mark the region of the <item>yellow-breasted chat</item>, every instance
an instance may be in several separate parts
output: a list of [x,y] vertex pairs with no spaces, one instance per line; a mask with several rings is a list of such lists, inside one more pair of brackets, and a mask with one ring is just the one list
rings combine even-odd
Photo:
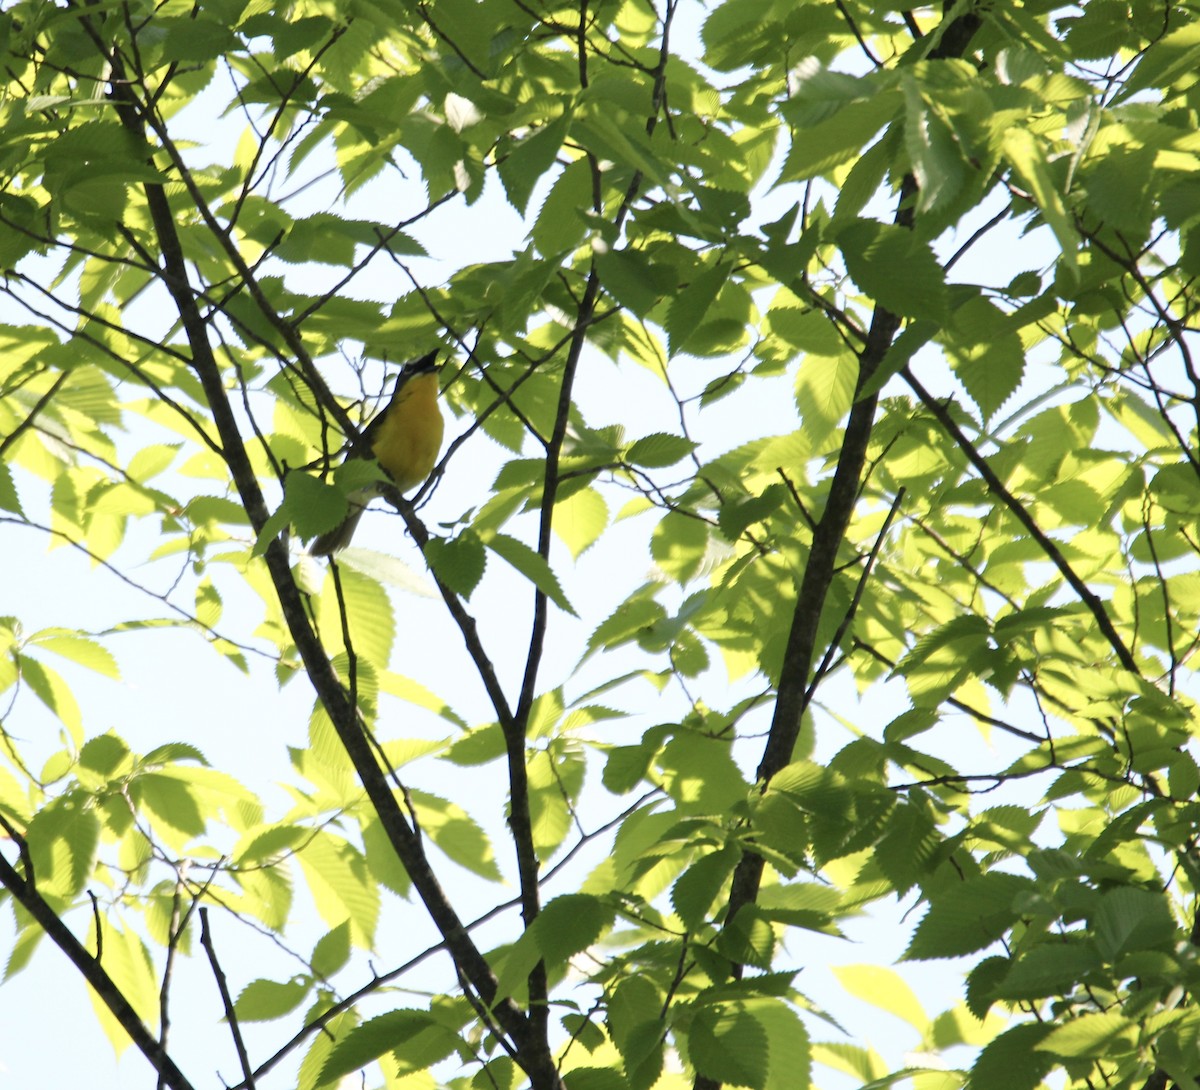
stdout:
[[[444,431],[444,421],[438,405],[438,353],[435,349],[419,359],[404,366],[399,375],[389,404],[372,418],[362,433],[363,446],[368,448],[401,492],[407,492],[422,483],[432,471],[441,448]],[[316,538],[309,549],[313,555],[326,556],[347,547],[368,503],[378,492],[378,488],[363,488],[349,496],[349,510],[345,519],[337,526]]]

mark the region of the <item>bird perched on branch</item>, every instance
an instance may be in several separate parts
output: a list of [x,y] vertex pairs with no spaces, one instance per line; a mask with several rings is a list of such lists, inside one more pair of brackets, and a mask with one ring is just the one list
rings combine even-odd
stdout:
[[[423,482],[433,469],[440,451],[444,432],[444,421],[438,405],[438,383],[437,350],[403,366],[387,408],[374,416],[362,433],[362,448],[368,448],[401,492],[407,492]],[[338,526],[316,538],[309,551],[315,556],[326,556],[347,547],[368,502],[379,492],[378,487],[360,489],[348,497],[350,506],[347,516]],[[363,458],[364,453],[353,453],[350,457]]]

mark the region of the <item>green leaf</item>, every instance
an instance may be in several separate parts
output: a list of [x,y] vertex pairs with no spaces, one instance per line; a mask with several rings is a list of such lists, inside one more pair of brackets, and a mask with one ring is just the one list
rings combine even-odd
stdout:
[[700,813],[725,813],[746,799],[750,788],[732,757],[729,740],[711,738],[689,732],[676,734],[658,756],[665,788],[681,810]]
[[[318,604],[318,621],[326,648],[333,655],[345,651],[343,620],[349,633],[350,643],[358,662],[359,673],[365,676],[364,663],[374,668],[376,676],[390,662],[396,634],[395,612],[388,594],[380,583],[354,568],[344,567],[339,570],[339,579],[326,578]],[[342,672],[346,673],[346,666],[342,664]]]
[[[324,16],[311,16],[292,19],[279,18],[269,20],[271,28],[268,32],[275,42],[274,56],[277,61],[282,61],[302,50],[317,44],[335,29],[336,25],[331,19]],[[247,28],[243,23],[241,29],[245,32]]]
[[406,1070],[420,1070],[452,1054],[458,1048],[458,1035],[426,1011],[404,1009],[391,1011],[369,1020],[354,1028],[334,1045],[321,1070],[320,1083],[333,1083],[391,1053],[403,1056]]
[[227,52],[237,50],[241,44],[236,35],[226,26],[210,19],[200,18],[159,16],[156,20],[156,29],[167,33],[162,45],[163,57],[173,61],[206,63]]
[[574,492],[565,499],[555,503],[553,529],[571,552],[573,558],[577,559],[599,540],[609,522],[609,512],[607,504],[599,492],[589,487]]
[[299,535],[304,538],[311,538],[332,529],[344,519],[349,508],[346,494],[342,490],[303,471],[292,470],[285,477],[285,492],[283,502],[267,521],[260,532],[254,550],[256,556],[264,555],[269,544],[289,525],[294,524]]
[[686,349],[689,343],[694,343],[699,329],[722,288],[730,277],[731,265],[719,261],[716,265],[701,272],[688,284],[676,293],[670,305],[666,322],[668,337],[668,351],[671,357]]
[[[496,46],[506,41],[501,35],[506,21],[513,19],[511,6],[486,0],[439,0],[440,7],[438,20],[441,34],[465,54],[473,68],[489,75],[497,59]],[[385,9],[381,14],[386,26],[396,20],[406,21],[410,16]],[[513,43],[508,42],[508,48],[513,48]]]
[[1018,895],[1029,891],[1033,885],[1027,879],[999,872],[991,872],[962,882],[931,902],[929,909],[918,925],[904,957],[908,960],[954,957],[986,948],[1016,923],[1019,915],[1014,903]]
[[766,1031],[768,1040],[768,1077],[764,1090],[792,1090],[795,1086],[810,1084],[811,1074],[811,1057],[808,1032],[796,1012],[783,1002],[769,999],[751,1000],[745,1005]]
[[[135,804],[151,817],[160,835],[170,837],[171,842],[181,846],[191,838],[204,835],[206,825],[201,806],[189,784],[166,772],[147,772],[137,777],[130,785],[130,795]],[[171,830],[180,836],[170,836]]]
[[195,596],[195,612],[197,620],[203,625],[210,628],[219,623],[223,610],[223,604],[219,592],[207,578],[197,585]]
[[[284,238],[273,252],[282,260],[297,263],[316,262],[347,267],[353,265],[358,245],[376,244],[382,231],[381,225],[346,219],[327,211],[291,220]],[[348,324],[355,321],[355,316],[361,316],[362,321],[380,318],[378,305],[334,298],[329,308],[323,308],[322,317],[337,316]],[[389,238],[389,245],[394,245],[399,253],[403,246],[403,236]]]
[[924,1034],[930,1023],[920,1001],[905,980],[893,971],[881,966],[865,965],[833,966],[833,972],[843,987],[854,996],[892,1014],[909,1024],[920,1033]]
[[28,965],[38,945],[46,933],[40,926],[35,924],[22,929],[14,942],[5,966],[4,981],[8,981]]
[[408,897],[411,881],[380,821],[376,818],[363,823],[362,831],[363,848],[368,870],[376,882],[403,897]]
[[310,961],[314,974],[328,978],[343,968],[350,956],[350,928],[347,920],[326,933],[315,945]]
[[451,744],[443,757],[455,764],[469,766],[486,764],[502,756],[506,751],[503,733],[498,723],[493,722],[466,732]]
[[1088,168],[1084,182],[1087,190],[1088,209],[1102,219],[1106,227],[1140,238],[1145,236],[1156,213],[1154,197],[1157,183],[1154,168],[1156,155],[1154,149],[1148,148],[1112,148]]
[[1200,767],[1190,753],[1184,753],[1170,763],[1168,770],[1168,782],[1170,794],[1176,798],[1189,798],[1200,792]]
[[308,840],[297,854],[318,912],[328,925],[335,927],[349,920],[353,942],[361,946],[371,946],[378,920],[380,903],[379,893],[359,851],[343,839],[320,829]]
[[602,899],[588,894],[568,894],[555,898],[547,903],[530,929],[532,939],[543,959],[551,966],[560,964],[591,946],[613,926],[614,910]]
[[741,67],[749,62],[749,56],[754,49],[762,48],[763,28],[774,13],[775,5],[772,0],[739,0],[735,3],[725,3],[714,6],[704,21],[702,39],[705,46],[705,61],[719,71],[727,71]]
[[1038,1050],[1052,1028],[1048,1025],[1032,1023],[1013,1026],[988,1043],[977,1058],[971,1070],[970,1087],[974,1090],[1036,1090],[1055,1065],[1053,1058]]
[[542,205],[531,231],[531,237],[539,252],[547,258],[573,249],[581,243],[588,229],[584,213],[592,207],[592,171],[588,160],[581,158],[571,163],[561,172]]
[[812,354],[805,356],[797,373],[795,393],[797,406],[802,418],[806,434],[815,446],[822,445],[852,406],[859,372],[858,361],[851,353],[843,353],[830,359]]
[[1016,391],[1025,373],[1025,350],[1010,318],[986,298],[978,296],[955,308],[952,323],[942,334],[941,340],[959,378],[986,420]]
[[594,630],[588,641],[589,652],[598,648],[609,649],[637,640],[642,634],[651,630],[666,618],[666,611],[653,597],[658,588],[656,584],[650,583],[637,590]]
[[[842,105],[838,110],[816,124],[797,127],[776,185],[828,175],[836,168],[857,158],[863,146],[870,142],[879,130],[895,116],[902,101],[896,91],[888,91]],[[783,113],[795,115],[799,112],[785,107]]]
[[[355,1010],[349,1010],[333,1017],[324,1025],[328,1032],[314,1035],[312,1044],[301,1062],[297,1083],[297,1090],[322,1090],[336,1086],[336,1080],[327,1081],[324,1077],[324,1071],[337,1042],[345,1041],[360,1021]],[[323,1007],[316,1013],[325,1013]]]
[[607,1039],[603,1031],[592,1016],[580,1014],[564,1014],[560,1020],[563,1029],[571,1035],[572,1040],[578,1042],[592,1054],[605,1044]]
[[1052,1029],[1034,1046],[1037,1050],[1066,1058],[1114,1059],[1121,1054],[1133,1052],[1139,1045],[1139,1029],[1136,1023],[1116,1013],[1086,1013]]
[[589,947],[611,928],[615,912],[605,901],[589,894],[571,894],[556,898],[545,905],[539,915],[508,951],[498,977],[497,996],[508,996],[514,994],[537,964],[543,961],[550,970],[560,970],[569,958]]
[[498,1056],[485,1063],[476,1073],[470,1083],[471,1090],[517,1090],[519,1070],[509,1056]]
[[81,767],[90,769],[106,777],[114,775],[119,769],[127,770],[132,764],[130,751],[123,741],[111,733],[90,738],[79,753],[79,762]]
[[889,1069],[883,1059],[875,1050],[838,1042],[826,1042],[813,1045],[813,1057],[825,1066],[844,1073],[864,1084],[871,1083],[887,1074]]
[[[0,510],[6,510],[19,515],[24,515],[14,480],[7,464],[0,462]],[[0,242],[0,249],[4,244]]]
[[653,983],[644,976],[630,976],[622,980],[611,993],[607,1006],[607,1024],[610,1035],[621,1057],[630,1086],[639,1090],[649,1090],[662,1070],[665,1029],[662,1019],[663,999]]
[[22,679],[41,701],[67,728],[76,744],[81,746],[83,739],[82,713],[71,690],[59,674],[35,659],[22,655],[15,655],[15,659]]
[[904,678],[914,702],[920,706],[929,706],[943,699],[960,686],[968,676],[984,674],[988,660],[991,634],[987,623],[982,617],[964,613],[921,638],[913,649],[897,666],[895,672]]
[[738,862],[739,853],[728,848],[705,855],[690,865],[672,887],[671,902],[676,913],[689,930],[696,930],[705,922],[714,903]]
[[497,169],[509,201],[518,211],[524,214],[534,188],[550,169],[569,131],[571,117],[569,112],[565,111],[557,117],[514,144],[498,162]]
[[892,377],[904,369],[919,350],[932,340],[941,331],[941,323],[926,319],[919,319],[908,324],[892,342],[874,374],[864,384],[858,395],[864,398],[879,392]]
[[529,754],[526,761],[529,779],[529,805],[534,847],[541,859],[549,859],[558,849],[574,825],[572,808],[583,782],[585,761],[576,747],[566,744]]
[[285,497],[282,509],[286,508],[299,536],[306,539],[331,530],[345,518],[349,508],[345,490],[301,471],[291,471],[285,479]]
[[290,851],[306,841],[309,835],[308,830],[298,825],[281,824],[265,828],[256,827],[248,832],[232,851],[231,856],[237,866],[253,866],[276,858]]
[[1163,894],[1133,887],[1121,887],[1105,892],[1090,920],[1090,929],[1103,956],[1111,962],[1132,951],[1156,948],[1172,949],[1180,937],[1168,900]]
[[643,437],[632,443],[625,452],[625,457],[630,463],[647,468],[665,468],[676,464],[692,453],[698,447],[695,442],[682,436],[666,433],[655,433]]
[[616,249],[597,253],[595,259],[597,270],[606,291],[624,306],[640,317],[646,318],[665,295],[673,293],[677,286],[677,276],[671,267],[651,260],[644,252],[632,249]]
[[[568,1090],[629,1090],[629,1084],[618,1071],[611,1068],[599,1067],[577,1067],[563,1073],[563,1082]],[[491,1090],[491,1083],[486,1086],[479,1086],[477,1090]]]
[[497,865],[489,837],[473,818],[461,807],[454,803],[423,791],[412,790],[411,794],[417,806],[422,829],[439,849],[457,864],[490,881],[500,881],[502,877]]
[[736,541],[747,528],[759,522],[765,522],[789,501],[786,486],[781,483],[769,485],[760,495],[734,499],[723,504],[718,515],[718,523],[723,536],[730,542]]
[[1076,942],[1071,944],[1042,943],[1023,953],[1000,982],[993,982],[988,992],[989,1003],[992,999],[1014,1000],[1033,1000],[1069,993],[1090,974],[1099,969],[1102,963],[1093,944]]
[[985,1019],[994,999],[996,989],[1009,971],[1012,964],[1009,958],[996,956],[983,959],[968,973],[966,987],[966,1004],[971,1013],[981,1022]]
[[468,600],[482,578],[486,565],[486,553],[483,542],[477,534],[467,529],[454,538],[431,537],[424,547],[425,556],[434,572],[451,590]]
[[81,797],[66,794],[33,814],[25,833],[38,887],[44,896],[51,895],[69,900],[81,892],[91,877],[93,864],[99,844],[100,824],[94,809],[85,806]]
[[1039,210],[1059,242],[1064,267],[1073,275],[1077,270],[1080,239],[1050,171],[1043,149],[1029,129],[1015,126],[1006,130],[1003,139],[1004,152],[1018,178],[1029,190]]
[[515,568],[561,609],[572,616],[578,616],[566,598],[557,577],[546,560],[522,542],[507,535],[492,532],[481,536],[486,546]]
[[923,97],[918,83],[910,71],[902,73],[901,82],[905,106],[904,135],[905,145],[918,187],[917,210],[920,215],[936,213],[954,201],[966,183],[967,169],[955,134],[936,110],[929,105]]
[[37,219],[41,214],[38,202],[27,197],[13,194],[0,194],[0,268],[14,269],[20,260],[38,248],[37,231]]
[[834,359],[845,351],[846,343],[833,322],[822,311],[787,305],[771,307],[767,317],[771,331],[784,339],[791,345],[807,353]]
[[155,747],[146,753],[142,758],[140,763],[142,767],[147,767],[193,762],[207,768],[208,764],[202,752],[193,745],[183,742],[170,742]]
[[718,1081],[757,1090],[765,1090],[768,1084],[768,1035],[761,1021],[739,1003],[699,1010],[687,1030],[687,1053],[699,1074]]
[[289,1013],[302,1003],[309,994],[311,985],[308,981],[298,979],[282,983],[264,979],[257,979],[248,984],[239,995],[234,1006],[239,1021],[248,1022],[273,1020]]
[[374,550],[351,545],[338,554],[338,562],[344,568],[350,568],[377,584],[403,591],[411,595],[426,598],[435,598],[438,594],[427,576],[395,556]]
[[53,629],[33,634],[28,642],[44,648],[102,675],[116,680],[120,680],[120,672],[115,659],[105,647],[91,639],[69,633],[65,630]]
[[[794,882],[769,886],[761,891],[757,902],[761,915],[764,919],[831,935],[841,935],[834,920],[842,914],[842,897],[835,888],[807,882]],[[793,851],[799,846],[792,844]]]
[[848,271],[861,290],[887,309],[900,316],[915,319],[925,318],[942,321],[948,316],[948,302],[943,270],[929,246],[911,232],[900,227],[859,219],[842,229],[836,240],[844,257]]
[[1155,42],[1153,49],[1147,49],[1141,56],[1135,68],[1113,99],[1113,105],[1121,103],[1151,87],[1167,87],[1181,76],[1193,74],[1200,59],[1200,24],[1190,23],[1178,27]]
[[651,554],[663,572],[681,584],[686,584],[698,574],[706,557],[709,541],[709,531],[705,521],[696,517],[689,517],[680,511],[669,511],[655,528],[651,538]]
[[[640,171],[654,183],[666,183],[664,165],[653,144],[644,134],[640,120],[632,124],[624,109],[612,99],[625,96],[630,85],[626,80],[600,79],[588,87],[587,109],[579,114],[575,134],[601,160],[610,160],[628,169]],[[677,204],[672,210],[678,214],[683,211]]]
[[56,783],[68,776],[74,767],[76,762],[75,756],[69,750],[59,750],[48,758],[43,767],[39,779],[46,784]]
[[[145,1024],[152,1028],[158,1026],[159,1004],[159,987],[155,978],[154,967],[144,942],[135,932],[117,926],[110,918],[104,921],[103,959],[105,971],[121,994]],[[98,1020],[118,1055],[130,1043],[128,1035],[109,1010],[107,1005],[93,989],[87,990]],[[97,941],[95,917],[87,939],[89,949],[95,950]]]

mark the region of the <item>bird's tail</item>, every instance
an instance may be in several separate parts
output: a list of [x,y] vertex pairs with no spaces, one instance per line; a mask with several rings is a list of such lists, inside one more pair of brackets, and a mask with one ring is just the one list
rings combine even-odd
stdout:
[[317,537],[310,546],[310,553],[314,556],[329,556],[347,547],[365,510],[365,505],[351,500],[349,513],[339,525]]

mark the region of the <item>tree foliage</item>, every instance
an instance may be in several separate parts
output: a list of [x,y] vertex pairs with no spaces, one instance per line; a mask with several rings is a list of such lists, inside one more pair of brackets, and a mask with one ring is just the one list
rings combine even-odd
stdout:
[[[32,988],[45,938],[71,958],[117,1047],[133,1042],[172,1090],[201,1085],[174,1041],[229,1031],[243,1086],[331,1087],[365,1067],[368,1085],[613,1090],[858,1084],[1017,1090],[1042,1086],[1197,1087],[1200,1041],[1195,674],[1200,613],[1200,372],[1192,354],[1200,248],[1200,21],[1189,3],[948,1],[940,8],[834,2],[324,0],[19,0],[0,11],[5,87],[0,128],[2,532],[83,553],[126,620],[95,633],[64,600],[53,628],[3,618],[0,880],[13,920],[5,988]],[[80,676],[120,677],[123,633],[180,627],[262,685],[312,686],[306,745],[260,742],[290,804],[266,801],[164,717],[154,748],[138,753]],[[392,556],[361,548],[319,565],[301,543],[340,521],[350,492],[378,471],[340,460],[400,363],[441,345],[452,434],[434,479],[411,500],[389,491],[392,553],[422,555],[441,608],[420,614],[388,590],[414,578]],[[802,973],[815,935],[838,936],[864,913],[891,923],[903,960],[953,959],[964,987],[930,1018],[899,974],[880,963],[837,970],[857,1020],[834,1023]],[[188,955],[207,959],[226,1003],[201,1025],[183,1021],[173,967]],[[869,1046],[874,1007],[899,1016],[917,1033],[922,1067],[900,1068]],[[516,245],[454,231],[454,218],[504,203],[521,226]],[[222,945],[231,930],[294,958],[274,976]],[[399,672],[414,641],[446,647],[447,676]],[[433,930],[425,954],[396,939],[417,913]],[[774,435],[764,423],[790,388],[789,429]],[[31,573],[53,601],[53,558]]]

